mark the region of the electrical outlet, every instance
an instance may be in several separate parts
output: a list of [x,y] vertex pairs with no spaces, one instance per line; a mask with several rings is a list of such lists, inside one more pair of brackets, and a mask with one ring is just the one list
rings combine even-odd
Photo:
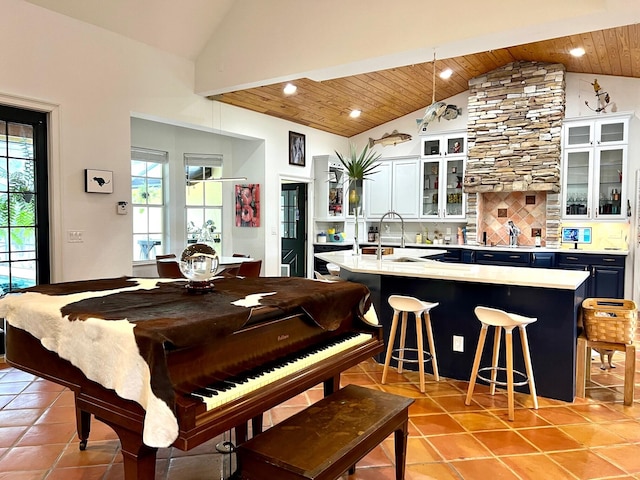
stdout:
[[464,337],[462,336],[454,335],[453,338],[453,351],[456,352],[464,352]]

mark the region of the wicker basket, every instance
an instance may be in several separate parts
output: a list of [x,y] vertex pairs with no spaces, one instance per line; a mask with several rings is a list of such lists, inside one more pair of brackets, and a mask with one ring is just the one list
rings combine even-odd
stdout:
[[635,303],[630,300],[601,298],[586,298],[582,304],[584,326],[588,340],[595,341],[625,344],[632,344],[634,340],[636,327],[637,315],[637,308]]

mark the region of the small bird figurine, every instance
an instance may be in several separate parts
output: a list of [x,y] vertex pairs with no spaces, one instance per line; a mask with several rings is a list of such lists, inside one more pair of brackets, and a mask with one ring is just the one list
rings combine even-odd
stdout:
[[594,79],[594,82],[590,84],[593,86],[595,93],[597,94],[601,89],[601,88],[599,84],[597,79]]

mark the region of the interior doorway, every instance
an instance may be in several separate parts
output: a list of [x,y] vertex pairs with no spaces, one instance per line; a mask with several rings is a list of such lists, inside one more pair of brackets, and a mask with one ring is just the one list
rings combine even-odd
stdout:
[[284,183],[281,185],[280,220],[281,254],[281,276],[306,277],[307,213],[307,183]]

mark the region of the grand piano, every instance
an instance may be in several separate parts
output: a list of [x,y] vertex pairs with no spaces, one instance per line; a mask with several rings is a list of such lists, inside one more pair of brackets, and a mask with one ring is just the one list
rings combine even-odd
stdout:
[[0,298],[0,313],[7,321],[7,361],[16,367],[65,386],[74,391],[81,451],[88,445],[91,415],[114,428],[121,442],[126,480],[153,480],[157,448],[171,445],[186,451],[235,427],[240,433],[240,442],[246,435],[248,422],[254,419],[254,430],[262,427],[256,420],[267,410],[319,383],[324,383],[325,395],[338,389],[341,372],[383,351],[382,328],[368,318],[369,292],[363,285],[349,282],[328,283],[296,278],[232,278],[217,280],[212,293],[190,294],[183,280],[120,278],[40,285]]

